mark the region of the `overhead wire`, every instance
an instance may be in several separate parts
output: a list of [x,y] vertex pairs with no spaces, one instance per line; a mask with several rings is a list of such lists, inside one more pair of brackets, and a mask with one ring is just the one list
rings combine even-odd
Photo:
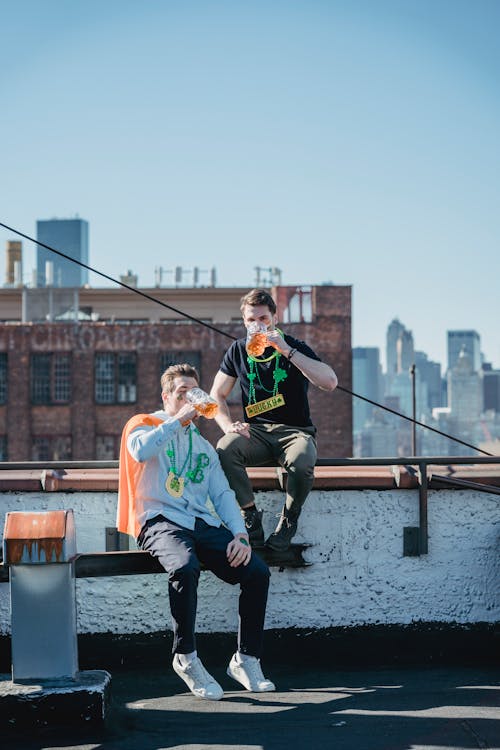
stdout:
[[[122,287],[170,310],[185,318],[195,322],[233,340],[237,340],[237,337],[192,315],[172,306],[141,290],[111,276],[75,258],[4,223],[0,222],[1,227],[72,262]],[[474,445],[446,433],[386,406],[354,392],[338,383],[337,389],[408,421],[416,425],[429,430],[462,445],[489,456],[495,455]]]

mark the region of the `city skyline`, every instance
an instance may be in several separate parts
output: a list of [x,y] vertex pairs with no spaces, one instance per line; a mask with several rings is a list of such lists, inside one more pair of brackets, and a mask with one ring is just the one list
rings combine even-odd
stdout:
[[[256,266],[281,268],[283,284],[346,284],[353,288],[352,345],[385,348],[385,328],[396,317],[413,333],[416,348],[445,366],[447,330],[476,329],[487,361],[500,368],[499,300],[500,254],[499,178],[500,172],[500,52],[497,42],[500,5],[492,0],[443,0],[438,4],[425,0],[336,1],[232,3],[225,1],[138,4],[129,0],[75,4],[21,0],[3,7],[0,84],[10,113],[0,121],[3,179],[0,185],[1,221],[33,237],[37,220],[80,217],[89,222],[89,263],[115,279],[131,269],[143,287],[154,287],[156,266],[217,268],[217,286],[253,287]],[[35,267],[36,249],[24,243],[26,281]],[[1,229],[0,242],[18,239]],[[90,284],[102,286],[100,278],[90,274]]]
[[[475,333],[481,339],[480,332],[469,329],[452,329],[446,331],[447,345],[446,359],[443,361],[435,360],[428,356],[428,352],[424,346],[414,346],[414,353],[415,355],[411,364],[416,364],[417,355],[422,354],[426,355],[430,362],[437,362],[441,367],[441,374],[444,378],[448,369],[447,362],[450,356],[449,345],[449,333],[462,333],[466,332]],[[366,350],[377,349],[379,353],[379,359],[381,368],[384,375],[388,374],[387,359],[387,343],[381,348],[377,346],[368,344],[364,346],[358,346],[352,345],[352,349]],[[494,369],[499,369],[487,357],[481,348],[479,351],[483,355],[484,363],[492,365]],[[395,319],[392,320],[386,328],[386,333],[391,324]],[[410,365],[402,370],[403,372],[409,369]],[[475,366],[475,372],[482,368],[476,368]],[[476,364],[472,356],[471,361]],[[401,323],[404,325],[403,321],[396,320]],[[411,334],[411,331],[406,330],[406,332]]]

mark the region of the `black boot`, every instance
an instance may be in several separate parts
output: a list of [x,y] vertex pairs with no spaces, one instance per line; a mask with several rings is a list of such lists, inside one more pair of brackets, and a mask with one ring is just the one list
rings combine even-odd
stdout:
[[298,516],[291,516],[286,509],[283,509],[276,529],[270,536],[265,543],[267,547],[277,552],[283,552],[289,549],[292,539],[296,533],[298,522]]
[[264,533],[262,525],[262,519],[263,511],[259,510],[255,508],[242,508],[241,511],[244,521],[246,530],[249,536],[249,539],[251,546],[256,548],[264,546]]

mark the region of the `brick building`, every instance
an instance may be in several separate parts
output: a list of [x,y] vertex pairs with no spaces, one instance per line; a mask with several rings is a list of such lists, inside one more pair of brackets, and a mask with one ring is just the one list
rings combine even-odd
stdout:
[[[134,413],[153,411],[161,406],[159,380],[162,371],[172,362],[189,361],[200,369],[202,388],[209,390],[223,355],[233,339],[243,334],[238,303],[246,288],[149,289],[143,291],[163,304],[158,305],[126,289],[83,289],[73,290],[74,308],[62,311],[51,303],[54,314],[33,314],[28,322],[25,311],[30,309],[29,290],[3,289],[0,294],[0,461],[117,459],[122,426]],[[326,285],[314,287],[277,287],[270,290],[277,301],[280,325],[288,333],[307,342],[336,371],[341,385],[351,390],[351,287]],[[309,391],[312,417],[318,429],[319,457],[352,456],[351,398],[341,389],[329,394],[312,387]],[[202,420],[202,433],[214,444],[222,434],[216,423]],[[241,418],[239,394],[236,388],[230,399],[235,418]],[[203,321],[207,326],[184,317],[183,313]],[[39,298],[32,309],[41,310]],[[49,288],[42,294],[53,294]],[[39,296],[42,290],[31,290]]]

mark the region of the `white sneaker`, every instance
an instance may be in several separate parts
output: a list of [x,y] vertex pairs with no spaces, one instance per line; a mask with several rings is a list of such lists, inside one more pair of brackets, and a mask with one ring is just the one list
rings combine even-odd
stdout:
[[243,659],[235,652],[227,669],[227,674],[245,687],[248,691],[255,692],[270,692],[275,690],[275,685],[263,675],[259,659],[255,657],[247,656]]
[[208,700],[220,700],[223,696],[223,689],[207,671],[198,657],[195,657],[185,665],[181,664],[178,655],[175,653],[172,665],[174,670],[186,684],[191,692],[197,697]]

